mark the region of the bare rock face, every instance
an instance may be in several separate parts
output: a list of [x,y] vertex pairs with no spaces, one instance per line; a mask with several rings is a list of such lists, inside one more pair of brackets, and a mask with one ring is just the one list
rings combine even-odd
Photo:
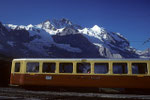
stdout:
[[140,56],[131,48],[129,43],[127,39],[124,38],[121,34],[108,31],[105,29],[96,25],[91,28],[83,28],[79,25],[73,24],[70,20],[63,18],[64,19],[57,20],[55,19],[51,21],[47,20],[37,25],[32,25],[32,24],[25,26],[21,25],[5,24],[4,25],[0,23],[0,53],[5,55],[19,58],[26,57],[35,58],[33,57],[47,58],[51,57],[52,58],[135,58]]

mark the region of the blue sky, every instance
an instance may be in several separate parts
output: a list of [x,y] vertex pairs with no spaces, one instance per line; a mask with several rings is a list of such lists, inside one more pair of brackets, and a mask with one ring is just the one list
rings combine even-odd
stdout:
[[74,23],[78,24],[84,27],[93,27],[95,24],[104,28],[110,31],[122,33],[121,34],[130,41],[131,45],[137,49],[143,50],[147,48],[150,48],[150,43],[143,45],[143,42],[149,38],[150,38],[150,0],[1,0],[0,3],[0,21],[3,23],[9,23],[16,24],[21,25],[19,24],[26,25],[31,23],[32,24],[37,24],[48,19],[52,19],[54,18],[58,19],[62,18],[66,18],[70,20]]

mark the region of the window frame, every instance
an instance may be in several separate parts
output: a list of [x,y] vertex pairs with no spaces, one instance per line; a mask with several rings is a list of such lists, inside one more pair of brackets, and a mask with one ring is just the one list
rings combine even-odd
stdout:
[[[74,71],[74,66],[73,62],[59,62],[58,66],[59,64],[59,74],[72,74]],[[72,72],[68,73],[69,72],[60,72],[60,64],[72,64]]]
[[[112,73],[114,74],[118,74],[121,75],[119,74],[123,75],[127,75],[129,73],[129,69],[128,62],[112,62]],[[126,66],[124,67],[128,68],[125,70],[128,72],[124,73],[114,73],[114,64],[126,64]],[[121,67],[122,69],[122,66]]]
[[[21,62],[19,61],[15,62],[14,63],[14,68],[13,72],[16,73],[20,73],[21,71]],[[16,65],[16,63],[19,63],[20,64],[19,68],[19,72],[17,72],[15,71]]]
[[[56,73],[56,71],[57,63],[55,62],[42,62],[42,65],[41,72],[47,74],[51,74]],[[43,72],[44,63],[52,63],[50,64],[54,63],[55,64],[54,68],[55,66],[54,72]]]
[[[149,73],[149,69],[150,71],[149,67],[149,63],[148,62],[131,62],[131,71],[132,75],[148,75]],[[133,63],[136,64],[146,64],[146,72],[144,73],[133,73],[133,66],[132,65]]]
[[[94,62],[93,66],[94,68],[94,74],[97,74],[95,75],[100,74],[108,74],[110,69],[110,63],[108,62]],[[107,68],[108,66],[108,68],[106,73],[95,73],[95,64],[108,64]]]
[[[76,73],[79,74],[91,74],[92,72],[91,68],[92,70],[92,62],[76,62]],[[84,63],[82,64],[87,63],[88,63],[90,68],[90,73],[86,72],[88,73],[82,73],[84,72],[80,73],[82,72],[78,72],[78,63]]]
[[[34,61],[30,61],[26,62],[25,66],[26,64],[25,71],[27,73],[40,73],[40,62]],[[38,72],[28,72],[27,69],[27,64],[29,63],[38,63],[39,65],[39,67]]]

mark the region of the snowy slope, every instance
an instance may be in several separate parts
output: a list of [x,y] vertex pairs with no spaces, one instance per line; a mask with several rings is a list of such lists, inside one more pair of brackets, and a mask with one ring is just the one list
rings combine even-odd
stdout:
[[[23,54],[22,53],[26,55],[26,57],[32,57],[32,55],[35,57],[40,57],[38,56],[45,57],[90,57],[95,58],[93,57],[100,58],[102,57],[107,58],[131,58],[138,57],[138,56],[130,46],[128,41],[121,34],[117,33],[111,32],[97,25],[95,25],[91,28],[83,28],[79,25],[73,23],[69,20],[64,18],[59,20],[54,19],[50,21],[51,20],[47,20],[39,24],[35,25],[30,24],[26,26],[25,25],[21,25],[5,24],[1,25],[1,30],[0,35],[4,35],[5,34],[4,38],[6,38],[2,41],[7,41],[6,43],[0,44],[0,49],[2,53],[3,50],[3,46],[11,48],[17,48],[19,53]],[[23,39],[17,39],[18,35],[19,36]],[[15,56],[15,52],[12,51],[13,56]]]
[[29,47],[29,49],[37,51],[40,51],[44,53],[43,45],[44,46],[48,46],[55,45],[60,48],[64,49],[71,52],[81,52],[81,50],[77,48],[72,47],[68,44],[58,44],[54,42],[52,37],[50,36],[52,35],[56,35],[56,33],[61,32],[62,32],[63,28],[58,29],[56,30],[52,24],[51,24],[49,20],[43,22],[42,23],[37,25],[33,25],[31,24],[26,26],[22,25],[18,25],[17,27],[17,25],[7,24],[3,25],[7,27],[7,29],[19,30],[25,29],[26,30],[30,33],[30,36],[38,36],[41,38],[37,38],[31,41],[29,42],[31,43],[25,44],[25,45]]
[[143,51],[137,50],[136,52],[140,57],[141,58],[150,58],[150,48],[147,48],[147,49]]
[[[129,47],[130,49],[129,43],[123,36],[118,33],[110,32],[101,27],[100,27],[97,25],[96,25],[91,28],[85,28],[81,30],[79,28],[79,32],[84,34],[85,37],[89,39],[88,40],[94,44],[95,45],[99,47],[100,54],[106,57],[112,58],[116,57],[114,58],[121,58],[122,56],[121,54],[120,56],[120,51],[124,52],[128,51]],[[108,52],[105,55],[104,52]],[[105,48],[105,51],[104,50]],[[117,49],[119,50],[116,50]]]

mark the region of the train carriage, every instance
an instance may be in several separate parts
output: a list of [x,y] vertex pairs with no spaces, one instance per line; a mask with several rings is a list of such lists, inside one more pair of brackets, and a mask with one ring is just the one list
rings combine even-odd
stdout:
[[12,85],[27,86],[53,86],[72,87],[82,87],[113,88],[150,88],[150,59],[14,59],[12,62],[11,75],[10,84]]

